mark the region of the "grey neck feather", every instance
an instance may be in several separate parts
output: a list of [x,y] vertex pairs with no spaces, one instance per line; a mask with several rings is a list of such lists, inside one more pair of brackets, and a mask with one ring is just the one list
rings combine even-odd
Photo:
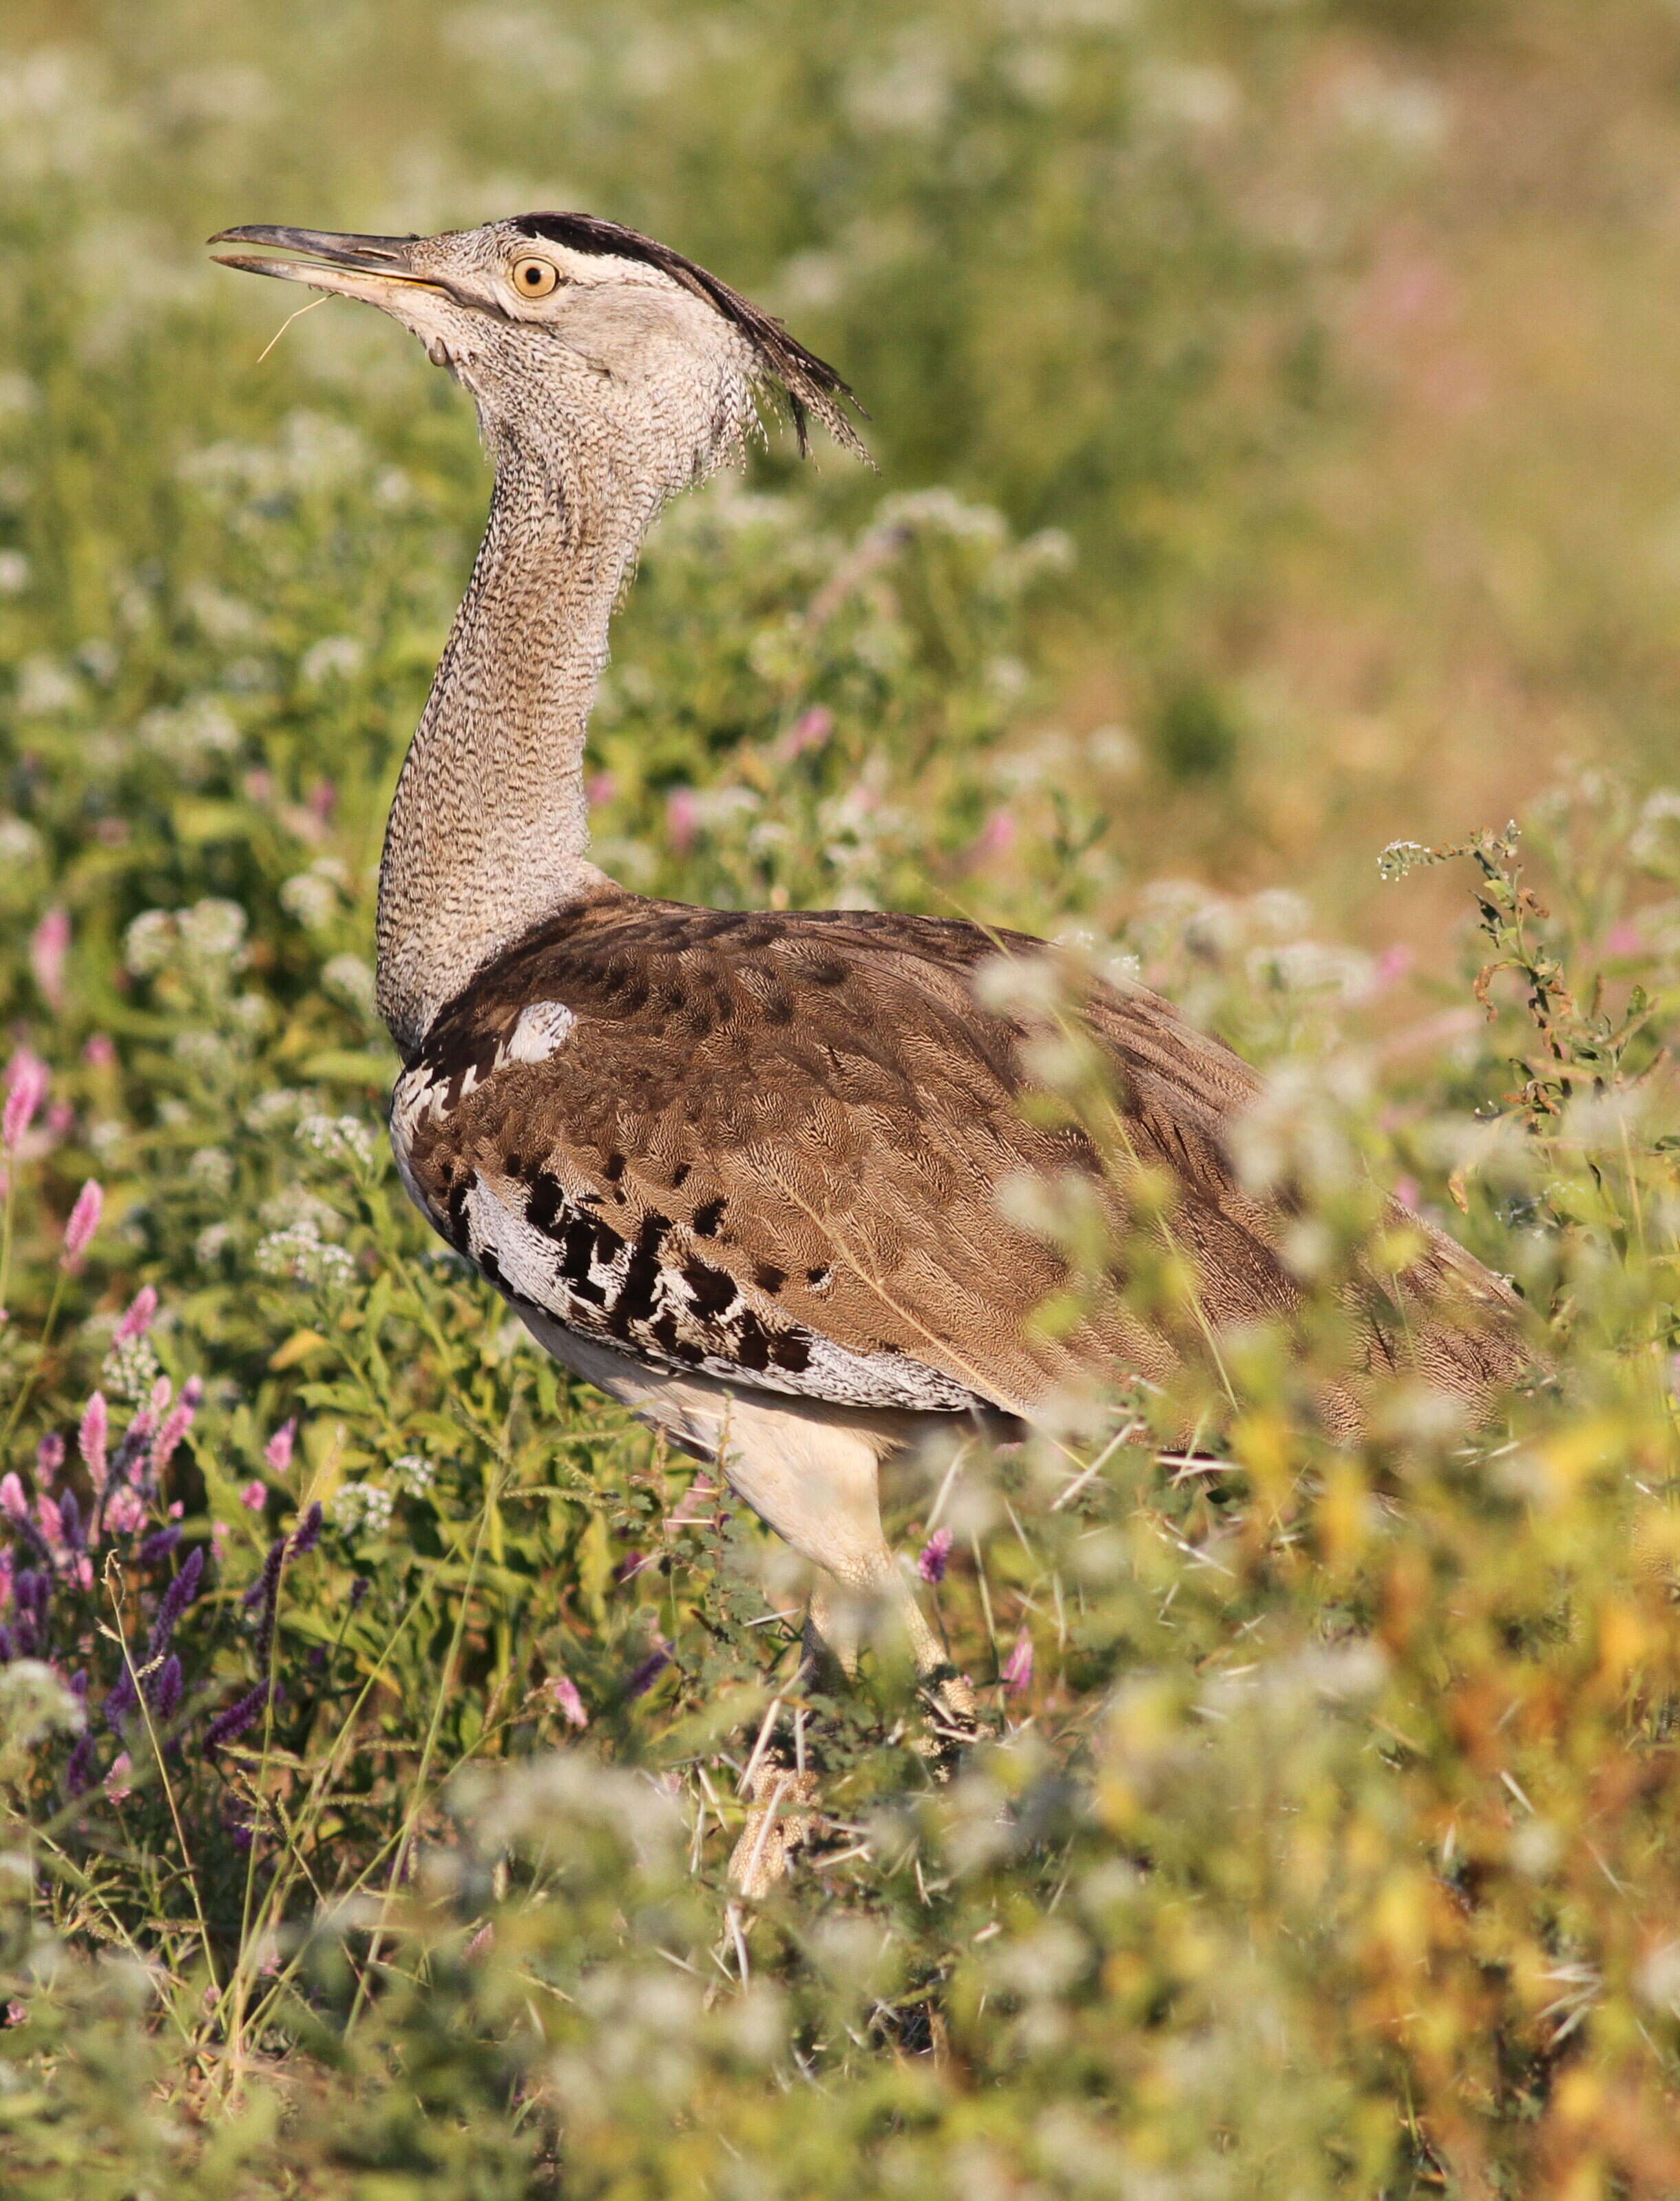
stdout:
[[379,882],[377,1001],[404,1059],[412,1059],[437,1012],[498,951],[603,880],[587,858],[588,827],[582,768],[588,715],[606,652],[610,617],[641,540],[663,499],[652,483],[643,487],[587,450],[564,457],[502,444],[487,530],[398,784],[387,829]]

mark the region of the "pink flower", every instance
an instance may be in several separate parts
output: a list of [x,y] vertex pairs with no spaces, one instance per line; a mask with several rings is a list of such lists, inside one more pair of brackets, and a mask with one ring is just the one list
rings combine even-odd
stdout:
[[330,823],[338,800],[338,791],[336,784],[331,779],[323,778],[314,783],[308,791],[306,799],[308,810],[323,828]]
[[90,1179],[83,1186],[66,1224],[62,1264],[67,1271],[75,1271],[99,1228],[103,1203],[102,1189],[97,1181]]
[[167,1376],[160,1376],[154,1382],[149,1397],[148,1412],[148,1427],[167,1411],[173,1394],[173,1387]]
[[1003,1670],[1001,1677],[1007,1693],[1014,1697],[1023,1694],[1032,1687],[1034,1668],[1033,1643],[1027,1629],[1024,1625],[1019,1632],[1015,1645]]
[[921,1580],[931,1585],[936,1584],[943,1580],[953,1541],[952,1532],[948,1529],[939,1529],[930,1536],[918,1558],[916,1570]]
[[296,1424],[295,1419],[289,1419],[274,1432],[265,1449],[264,1457],[266,1464],[275,1476],[284,1476],[290,1468],[293,1455]]
[[495,1937],[495,1921],[486,1921],[477,1930],[468,1945],[466,1953],[469,1957],[478,1956],[493,1945]]
[[551,1678],[547,1685],[549,1695],[555,1707],[570,1725],[580,1730],[588,1725],[588,1715],[576,1686],[570,1677],[563,1675]]
[[50,1432],[41,1439],[38,1446],[36,1459],[36,1476],[38,1488],[48,1486],[63,1464],[66,1450],[63,1437],[56,1432]]
[[1006,855],[1014,846],[1018,836],[1018,823],[1011,813],[999,809],[992,812],[985,822],[970,850],[970,861],[982,863]]
[[116,1051],[113,1041],[106,1034],[96,1033],[88,1037],[82,1050],[84,1061],[94,1069],[102,1071],[112,1067],[116,1062]]
[[131,1754],[125,1751],[119,1753],[110,1767],[105,1783],[107,1794],[113,1802],[121,1803],[132,1792],[132,1784],[128,1778],[132,1770]]
[[14,1999],[8,2002],[5,2006],[5,2016],[8,2024],[11,2026],[20,2025],[26,2022],[27,2016],[26,2006],[21,2000]]
[[1646,942],[1639,927],[1630,920],[1622,919],[1613,926],[1605,941],[1605,953],[1613,956],[1630,956],[1638,954],[1645,949]]
[[120,1319],[114,1332],[114,1341],[119,1343],[143,1335],[154,1318],[158,1304],[158,1294],[151,1285],[146,1284],[140,1288]]
[[227,1523],[218,1521],[211,1524],[209,1534],[214,1556],[219,1562],[224,1558],[226,1547],[231,1537],[231,1530]]
[[672,791],[667,799],[665,820],[667,835],[672,847],[678,854],[687,853],[693,844],[700,825],[700,804],[694,790],[688,788],[680,788]]
[[27,1048],[20,1048],[13,1056],[8,1071],[7,1096],[0,1119],[0,1135],[7,1149],[15,1153],[46,1095],[50,1077],[46,1065]]
[[1390,945],[1380,952],[1376,960],[1376,976],[1379,986],[1385,987],[1396,982],[1408,972],[1415,961],[1415,951],[1410,944],[1402,942]]
[[265,1511],[267,1494],[266,1485],[259,1478],[254,1478],[239,1491],[240,1503],[253,1513],[260,1514]]
[[61,907],[53,907],[44,913],[32,935],[29,950],[32,971],[38,988],[50,1008],[56,1012],[62,1004],[64,966],[71,939],[71,924],[67,913]]
[[184,1385],[179,1403],[163,1424],[154,1443],[151,1453],[151,1463],[155,1471],[161,1473],[167,1465],[180,1441],[192,1424],[202,1393],[202,1381],[195,1376]]
[[1415,1212],[1421,1196],[1420,1189],[1416,1179],[1408,1175],[1403,1175],[1396,1180],[1393,1188],[1395,1198],[1405,1208]]
[[64,1540],[60,1505],[49,1495],[41,1493],[36,1499],[36,1516],[42,1535],[50,1547],[56,1552],[62,1547]]
[[12,1603],[15,1564],[12,1551],[9,1548],[0,1551],[0,1614],[3,1614]]
[[138,1493],[131,1488],[125,1486],[117,1489],[109,1499],[106,1513],[107,1527],[113,1535],[127,1535],[138,1529],[144,1521],[144,1506]]
[[0,1508],[15,1521],[22,1522],[27,1518],[28,1511],[27,1501],[16,1471],[8,1471],[0,1480]]
[[618,792],[616,777],[609,772],[600,772],[592,776],[586,784],[586,798],[590,807],[599,807],[611,801]]
[[803,713],[776,745],[776,753],[781,760],[791,761],[805,753],[822,747],[829,738],[835,726],[833,713],[823,706],[816,706]]
[[78,1431],[78,1447],[96,1494],[102,1493],[108,1479],[108,1408],[102,1393],[96,1391],[87,1403]]

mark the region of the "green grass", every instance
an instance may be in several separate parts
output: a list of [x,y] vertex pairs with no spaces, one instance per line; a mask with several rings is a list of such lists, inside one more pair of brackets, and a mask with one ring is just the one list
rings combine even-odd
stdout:
[[[682,7],[255,7],[15,8],[0,79],[0,989],[16,1083],[44,1065],[46,1095],[9,1156],[0,1279],[0,2175],[20,2198],[607,2195],[1666,2196],[1680,2189],[1680,1803],[1676,1795],[1675,1020],[1680,997],[1680,798],[1660,785],[1677,690],[1668,214],[1680,173],[1672,11],[1356,5]],[[621,619],[591,750],[600,858],[629,885],[705,902],[955,910],[1061,938],[1065,969],[1135,967],[1276,1074],[1241,1146],[1253,1180],[1296,1189],[1305,1339],[1249,1336],[1158,1420],[1201,1417],[1215,1467],[1078,1420],[1010,1455],[922,1460],[889,1493],[899,1547],[954,1532],[937,1613],[982,1698],[988,1737],[948,1787],[930,1782],[891,1642],[844,1703],[810,1705],[844,1856],[742,1917],[724,1879],[752,1737],[798,1664],[786,1559],[685,1464],[540,1356],[401,1198],[379,1121],[394,1061],[369,1005],[373,877],[388,794],[469,561],[488,487],[460,396],[376,318],[329,305],[258,356],[292,302],[201,266],[200,238],[241,219],[420,229],[549,203],[638,221],[767,300],[859,387],[880,473],[775,449],[668,516]],[[1356,1261],[1396,1264],[1373,1185],[1398,1181],[1524,1290],[1537,1363],[1496,1428],[1469,1435],[1401,1387],[1350,1450],[1314,1432],[1310,1385],[1343,1347],[1338,1288]],[[1377,864],[1389,841],[1460,841],[1517,810],[1524,833],[1437,865]],[[1141,1301],[1181,1314],[1184,1284],[1145,1229],[1131,1252]],[[1090,1218],[1051,1186],[1041,1227],[1088,1259]],[[86,1181],[103,1192],[97,1235],[66,1265],[65,1223]],[[1065,1106],[1102,1107],[1064,1050]]]

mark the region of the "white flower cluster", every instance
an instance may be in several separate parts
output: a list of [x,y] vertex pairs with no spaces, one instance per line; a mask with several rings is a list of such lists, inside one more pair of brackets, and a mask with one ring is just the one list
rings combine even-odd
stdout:
[[256,1265],[264,1274],[319,1288],[342,1288],[349,1283],[354,1274],[354,1261],[346,1249],[325,1240],[313,1217],[306,1216],[281,1230],[272,1231],[259,1242],[255,1254]]
[[226,1148],[218,1146],[205,1146],[196,1149],[188,1159],[188,1175],[197,1187],[215,1196],[225,1195],[231,1189],[234,1173],[233,1158]]
[[38,830],[26,820],[15,815],[0,815],[0,865],[9,871],[34,863],[44,853],[43,839]]
[[213,759],[231,756],[237,751],[241,739],[239,727],[223,705],[209,697],[197,697],[176,707],[159,706],[143,713],[135,731],[141,747],[178,771],[191,773]]
[[126,968],[137,977],[154,975],[178,959],[202,975],[218,975],[236,965],[242,954],[247,927],[246,913],[237,904],[220,897],[206,897],[186,909],[172,912],[155,908],[143,912],[132,921],[123,938]]
[[296,1135],[300,1146],[326,1159],[367,1171],[373,1167],[378,1151],[372,1133],[363,1121],[351,1115],[330,1116],[323,1112],[313,1112],[301,1118]]
[[324,992],[360,1015],[371,1016],[375,1004],[375,985],[373,973],[364,959],[348,952],[331,957],[321,970],[321,983]]
[[132,1336],[114,1343],[101,1365],[100,1388],[110,1397],[138,1405],[148,1399],[161,1370],[155,1353],[145,1336]]
[[436,1463],[425,1455],[411,1453],[400,1456],[392,1462],[392,1471],[413,1494],[422,1495],[430,1490],[436,1482],[437,1470]]
[[339,910],[348,888],[348,876],[342,864],[330,856],[316,860],[307,870],[289,877],[280,886],[278,897],[283,909],[309,930],[320,930],[328,924]]
[[344,1483],[333,1495],[329,1508],[333,1523],[348,1537],[383,1535],[390,1527],[395,1510],[395,1494],[380,1485],[364,1481]]

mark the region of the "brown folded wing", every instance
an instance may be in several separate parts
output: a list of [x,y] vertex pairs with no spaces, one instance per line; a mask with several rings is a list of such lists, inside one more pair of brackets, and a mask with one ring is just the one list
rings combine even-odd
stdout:
[[[1019,1410],[1081,1373],[1162,1377],[1176,1357],[1169,1339],[1112,1302],[1067,1332],[1042,1335],[1029,1318],[1065,1281],[1054,1251],[999,1212],[998,1187],[1011,1177],[1098,1172],[1092,1145],[1074,1125],[1033,1124],[1021,1110],[1021,1026],[976,1003],[973,972],[998,948],[1039,954],[1040,944],[940,920],[854,913],[734,915],[650,901],[611,890],[558,917],[501,958],[439,1018],[395,1097],[393,1130],[407,1177],[428,1213],[515,1299],[639,1357],[808,1394],[951,1411],[982,1403]],[[1157,995],[1100,988],[1086,1012],[1115,1062],[1124,1140],[1139,1163],[1170,1169],[1179,1186],[1173,1228],[1197,1269],[1206,1318],[1215,1328],[1290,1307],[1295,1293],[1273,1249],[1274,1219],[1236,1184],[1221,1147],[1221,1126],[1256,1090],[1255,1075],[1226,1048],[1186,1028]],[[1444,1240],[1421,1288],[1453,1280],[1459,1298],[1495,1306],[1501,1288]],[[1483,1382],[1449,1340],[1436,1356],[1451,1388]]]

